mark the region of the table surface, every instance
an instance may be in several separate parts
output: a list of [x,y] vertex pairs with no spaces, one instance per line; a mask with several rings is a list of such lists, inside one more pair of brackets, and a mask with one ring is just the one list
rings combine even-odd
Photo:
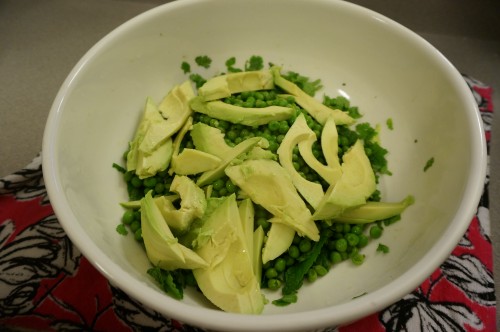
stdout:
[[[79,59],[92,45],[118,25],[142,12],[169,1],[151,0],[1,0],[0,8],[0,178],[27,165],[40,150],[45,122],[53,100],[64,79]],[[460,72],[467,74],[494,88],[493,102],[500,113],[500,19],[500,2],[495,0],[476,1],[472,0],[436,0],[432,1],[408,0],[354,0],[353,2],[374,10],[406,26],[420,35],[442,52]],[[496,225],[500,219],[500,122],[494,116],[490,156],[490,211],[492,238],[494,244],[496,296],[500,299],[500,228]]]

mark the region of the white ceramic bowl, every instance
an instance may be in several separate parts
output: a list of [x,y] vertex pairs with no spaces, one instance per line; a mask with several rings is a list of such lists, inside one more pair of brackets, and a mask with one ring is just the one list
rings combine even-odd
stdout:
[[[183,0],[158,7],[127,22],[106,36],[84,55],[66,79],[55,100],[47,124],[43,145],[43,170],[49,197],[60,222],[75,245],[110,281],[141,302],[167,316],[195,325],[217,330],[238,331],[276,330],[283,331],[298,331],[347,323],[382,309],[412,291],[445,260],[466,230],[482,191],[486,161],[485,147],[480,118],[473,98],[457,70],[433,47],[414,33],[384,16],[346,2],[323,0],[275,0],[213,1]],[[215,310],[201,297],[190,292],[181,303],[162,293],[145,273],[149,264],[142,248],[130,237],[119,236],[115,230],[122,212],[119,202],[127,199],[121,176],[110,165],[118,161],[132,136],[147,95],[158,101],[173,85],[187,79],[180,69],[181,62],[205,54],[215,60],[206,76],[225,70],[224,61],[233,55],[241,62],[253,55],[261,55],[267,61],[284,65],[283,69],[322,79],[325,93],[331,96],[344,95],[360,108],[366,121],[381,124],[381,142],[390,152],[388,159],[393,176],[383,178],[381,184],[385,200],[400,200],[408,194],[415,195],[416,203],[405,212],[403,220],[386,229],[381,241],[392,249],[388,255],[375,255],[375,242],[363,251],[367,256],[365,263],[357,268],[346,263],[332,269],[327,276],[300,290],[298,303],[287,307],[268,305],[261,316],[236,315]],[[436,162],[426,173],[422,168],[431,156]],[[388,130],[384,122],[392,117],[394,130]]]

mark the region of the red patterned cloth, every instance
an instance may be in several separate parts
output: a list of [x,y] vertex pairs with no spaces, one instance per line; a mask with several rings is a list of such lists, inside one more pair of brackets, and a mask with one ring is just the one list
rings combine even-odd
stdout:
[[[39,156],[26,168],[0,180],[0,330],[4,327],[31,329],[42,331],[82,330],[91,331],[204,331],[167,318],[145,307],[110,284],[87,260],[71,242],[55,217],[46,193],[41,170],[41,157]],[[359,331],[496,331],[496,304],[493,273],[493,262],[488,203],[488,173],[481,202],[468,230],[450,256],[421,286],[397,302],[381,311],[344,327],[332,327],[323,331],[353,332]],[[479,106],[484,124],[486,137],[489,145],[493,108],[491,101],[491,88],[471,78],[464,76]]]

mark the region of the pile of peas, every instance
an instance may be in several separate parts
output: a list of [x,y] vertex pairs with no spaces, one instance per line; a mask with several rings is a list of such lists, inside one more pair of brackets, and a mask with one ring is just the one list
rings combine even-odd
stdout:
[[[349,260],[356,265],[362,265],[366,256],[360,253],[360,249],[366,246],[371,239],[377,239],[382,235],[383,227],[381,223],[377,223],[369,225],[364,225],[340,223],[331,223],[321,221],[317,223],[321,233],[326,236],[327,240],[314,264],[305,274],[304,279],[309,282],[313,282],[319,277],[326,275],[332,267],[343,261]],[[309,252],[313,249],[315,242],[307,238],[296,235],[292,244],[287,251],[275,259],[264,264],[261,283],[261,287],[276,290],[282,287],[287,269],[304,260]]]

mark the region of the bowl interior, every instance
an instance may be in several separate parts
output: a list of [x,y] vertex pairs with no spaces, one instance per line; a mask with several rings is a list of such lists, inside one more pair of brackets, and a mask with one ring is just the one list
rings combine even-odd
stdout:
[[[223,330],[281,329],[289,331],[344,323],[380,309],[411,291],[445,259],[465,231],[478,200],[484,175],[484,143],[475,104],[459,74],[437,51],[419,37],[385,17],[348,3],[333,1],[222,1],[185,1],[170,3],[143,14],[121,26],[103,39],[84,56],[68,77],[56,99],[48,121],[44,142],[44,174],[51,201],[62,225],[72,240],[92,262],[115,284],[143,303],[168,316],[193,324]],[[227,314],[216,310],[198,294],[191,293],[180,303],[163,294],[145,272],[149,265],[143,248],[131,238],[118,235],[115,229],[123,211],[118,203],[127,199],[125,187],[120,175],[111,165],[119,161],[134,132],[147,95],[157,101],[174,85],[188,79],[179,67],[182,61],[193,62],[197,55],[209,55],[214,61],[209,70],[193,67],[193,71],[207,77],[225,70],[224,61],[234,55],[240,66],[252,55],[261,55],[264,60],[313,78],[321,78],[324,87],[317,97],[344,95],[365,114],[361,121],[380,124],[382,145],[389,150],[389,167],[394,175],[382,177],[380,186],[385,201],[397,201],[409,194],[415,195],[416,203],[408,209],[401,221],[386,229],[382,238],[363,250],[367,258],[363,265],[355,268],[348,263],[340,264],[318,281],[301,289],[298,303],[287,307],[266,306],[263,316],[253,317]],[[375,249],[379,241],[391,248],[388,255],[377,254]],[[425,164],[432,156],[436,163],[426,172],[422,171]],[[385,124],[390,117],[395,129],[389,130]],[[270,300],[280,295],[270,293]]]

